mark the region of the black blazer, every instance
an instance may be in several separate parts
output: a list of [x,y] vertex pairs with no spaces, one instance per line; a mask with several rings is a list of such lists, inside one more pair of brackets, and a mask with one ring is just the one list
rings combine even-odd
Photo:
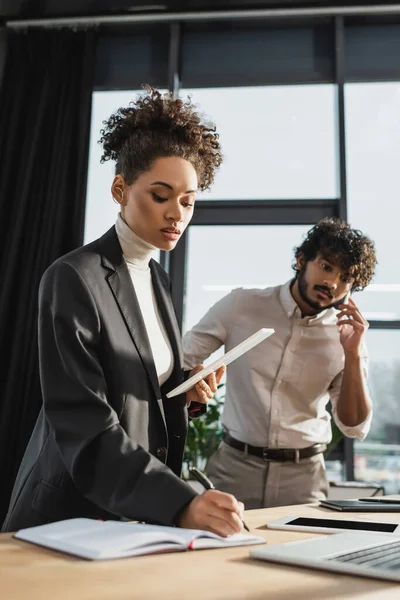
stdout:
[[184,395],[167,400],[165,393],[183,381],[181,339],[171,299],[168,276],[156,261],[150,262],[152,280],[159,309],[169,337],[175,361],[173,372],[161,391],[145,326],[114,226],[101,238],[58,259],[44,274],[39,288],[39,358],[43,405],[18,473],[3,531],[8,531],[79,516],[106,519],[129,519],[171,525],[177,515],[197,494],[180,477],[188,418]]

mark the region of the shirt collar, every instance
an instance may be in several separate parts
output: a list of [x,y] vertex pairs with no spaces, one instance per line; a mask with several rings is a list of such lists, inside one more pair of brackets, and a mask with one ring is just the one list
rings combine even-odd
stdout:
[[280,301],[285,313],[288,318],[292,318],[296,309],[300,309],[299,308],[291,293],[291,284],[293,280],[291,279],[281,286],[280,291]]
[[149,266],[149,262],[157,249],[157,248],[148,243],[138,236],[127,224],[122,218],[121,214],[119,214],[115,226],[118,238],[126,261],[140,270],[148,270]]

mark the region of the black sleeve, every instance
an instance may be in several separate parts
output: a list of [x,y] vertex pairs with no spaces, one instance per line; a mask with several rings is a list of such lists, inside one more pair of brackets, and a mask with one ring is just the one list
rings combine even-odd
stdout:
[[[188,415],[190,420],[196,418],[203,416],[206,413],[207,409],[207,405],[203,403],[197,402],[193,401],[195,402],[191,402],[190,406],[188,408]],[[190,372],[189,370],[184,370],[183,373],[183,378],[185,382],[188,379]]]
[[117,414],[107,401],[107,387],[98,353],[101,340],[100,318],[94,299],[85,281],[72,265],[65,262],[57,262],[48,270],[42,280],[39,295],[39,347],[40,369],[45,415],[54,432],[55,439],[64,465],[80,493],[98,506],[114,514],[131,519],[166,524],[173,524],[175,517],[196,495],[192,488],[180,479],[167,467],[128,436],[120,424]]

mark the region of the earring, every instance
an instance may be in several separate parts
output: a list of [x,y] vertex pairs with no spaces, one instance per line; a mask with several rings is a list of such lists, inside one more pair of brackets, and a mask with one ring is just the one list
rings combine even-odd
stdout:
[[115,188],[119,191],[121,191],[121,200],[118,200],[113,197],[115,196],[112,196],[114,202],[118,204],[123,204],[123,196],[124,192],[123,188]]

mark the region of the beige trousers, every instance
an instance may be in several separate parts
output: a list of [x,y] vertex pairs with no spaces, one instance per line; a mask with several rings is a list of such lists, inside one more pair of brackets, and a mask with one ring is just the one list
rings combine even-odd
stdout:
[[235,449],[222,442],[217,451],[210,459],[207,466],[207,475],[218,490],[233,494],[236,498],[244,503],[246,509],[255,509],[267,507],[309,503],[326,499],[329,485],[326,478],[324,457],[322,453],[309,458],[301,459],[298,464],[291,462],[267,462],[260,458]]

